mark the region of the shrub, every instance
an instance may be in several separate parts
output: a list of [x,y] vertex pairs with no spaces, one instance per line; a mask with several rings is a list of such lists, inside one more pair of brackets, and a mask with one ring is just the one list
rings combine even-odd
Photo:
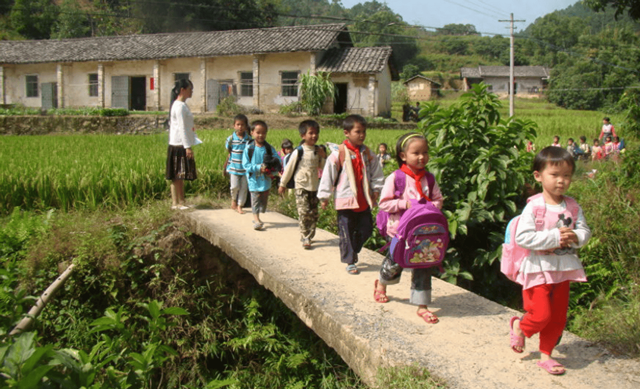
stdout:
[[100,116],[109,117],[124,116],[128,116],[130,112],[126,109],[122,108],[101,108],[99,112]]
[[218,105],[217,104],[216,111],[217,115],[221,116],[225,116],[232,117],[240,113],[246,113],[244,107],[243,107],[236,103],[236,98],[233,96],[227,96],[226,98],[222,99]]
[[334,96],[335,91],[335,87],[331,79],[331,73],[319,72],[315,75],[312,75],[308,72],[300,76],[300,101],[301,105],[306,112],[311,115],[319,115],[326,101]]
[[296,116],[301,114],[303,110],[302,103],[300,102],[292,102],[292,103],[280,106],[278,112],[283,115],[290,116]]
[[430,143],[430,158],[427,169],[435,174],[445,199],[443,210],[449,221],[454,244],[448,256],[445,278],[453,282],[459,276],[470,279],[469,271],[474,265],[478,275],[495,279],[499,271],[489,269],[497,257],[495,250],[502,242],[505,220],[516,213],[521,191],[529,174],[530,156],[524,151],[526,141],[535,137],[536,126],[533,122],[513,119],[502,120],[498,111],[501,105],[496,95],[489,93],[484,83],[474,86],[472,91],[462,96],[461,102],[444,109],[430,103],[420,112],[427,115],[418,123]]

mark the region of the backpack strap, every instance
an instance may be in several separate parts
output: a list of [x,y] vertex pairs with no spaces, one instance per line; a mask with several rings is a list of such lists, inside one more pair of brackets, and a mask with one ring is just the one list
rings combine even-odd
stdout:
[[394,197],[395,197],[399,198],[403,193],[404,189],[406,186],[406,173],[399,169],[397,169],[394,173]]
[[[543,201],[543,205],[534,205],[533,208],[534,219],[536,231],[542,231],[544,228],[544,219],[546,211],[546,206]],[[541,192],[528,198],[526,203],[540,199],[543,196]]]
[[579,206],[576,201],[571,197],[567,196],[563,196],[566,204],[567,209],[572,215],[574,219],[574,221],[577,221],[578,216],[579,212]]
[[[343,143],[338,146],[338,157],[337,174],[336,179],[334,183],[334,187],[337,186],[338,180],[343,168],[344,163],[346,156],[346,148]],[[364,146],[365,148],[363,153],[367,158],[369,165],[377,157],[371,153],[370,149],[366,146]]]
[[255,145],[254,140],[250,140],[248,144],[248,151],[247,151],[249,159],[249,162],[252,162],[252,158],[255,150]]
[[227,149],[229,154],[231,154],[232,150],[233,134],[227,138]]
[[429,193],[429,197],[433,198],[433,189],[435,185],[435,176],[431,173],[427,171],[425,175],[427,179]]

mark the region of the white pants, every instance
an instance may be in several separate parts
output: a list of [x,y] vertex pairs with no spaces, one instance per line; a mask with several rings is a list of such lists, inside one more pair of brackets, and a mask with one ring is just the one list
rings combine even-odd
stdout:
[[247,198],[248,190],[248,181],[246,175],[240,175],[230,174],[230,187],[231,197],[232,201],[236,201],[241,207],[245,204]]

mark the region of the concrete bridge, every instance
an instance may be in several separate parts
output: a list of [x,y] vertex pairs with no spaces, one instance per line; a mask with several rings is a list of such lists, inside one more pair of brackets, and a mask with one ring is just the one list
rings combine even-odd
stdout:
[[433,303],[430,307],[440,318],[440,323],[433,325],[426,323],[416,315],[416,307],[409,304],[410,274],[405,273],[399,285],[388,287],[389,303],[381,304],[373,301],[373,288],[383,256],[364,249],[360,256],[360,275],[349,275],[339,260],[338,237],[323,230],[318,231],[311,251],[300,247],[298,221],[273,212],[264,213],[265,231],[253,231],[251,214],[239,215],[231,210],[196,210],[184,212],[181,216],[192,232],[210,241],[251,273],[257,281],[275,294],[330,346],[335,349],[355,372],[367,383],[374,385],[377,368],[416,363],[447,382],[451,388],[608,388],[640,388],[640,362],[617,357],[600,347],[567,332],[554,352],[554,358],[566,366],[568,372],[563,376],[552,376],[536,366],[538,338],[528,339],[525,354],[516,354],[508,346],[508,320],[517,312],[438,279],[434,279]]

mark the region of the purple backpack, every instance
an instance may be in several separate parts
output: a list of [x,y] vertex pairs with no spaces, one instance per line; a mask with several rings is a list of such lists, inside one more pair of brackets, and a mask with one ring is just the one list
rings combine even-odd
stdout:
[[[391,258],[400,266],[404,268],[422,268],[439,267],[440,271],[444,271],[442,265],[449,241],[448,221],[444,215],[431,201],[422,200],[410,200],[412,206],[403,212],[399,221],[396,235],[388,245]],[[406,178],[404,173],[396,171],[395,180],[396,197],[400,197],[405,187]],[[386,226],[389,214],[381,216],[379,211],[376,221],[381,233],[386,237]],[[434,176],[427,172],[428,186],[431,194],[435,181]],[[383,229],[379,228],[384,220]],[[400,175],[402,179],[398,180]]]

